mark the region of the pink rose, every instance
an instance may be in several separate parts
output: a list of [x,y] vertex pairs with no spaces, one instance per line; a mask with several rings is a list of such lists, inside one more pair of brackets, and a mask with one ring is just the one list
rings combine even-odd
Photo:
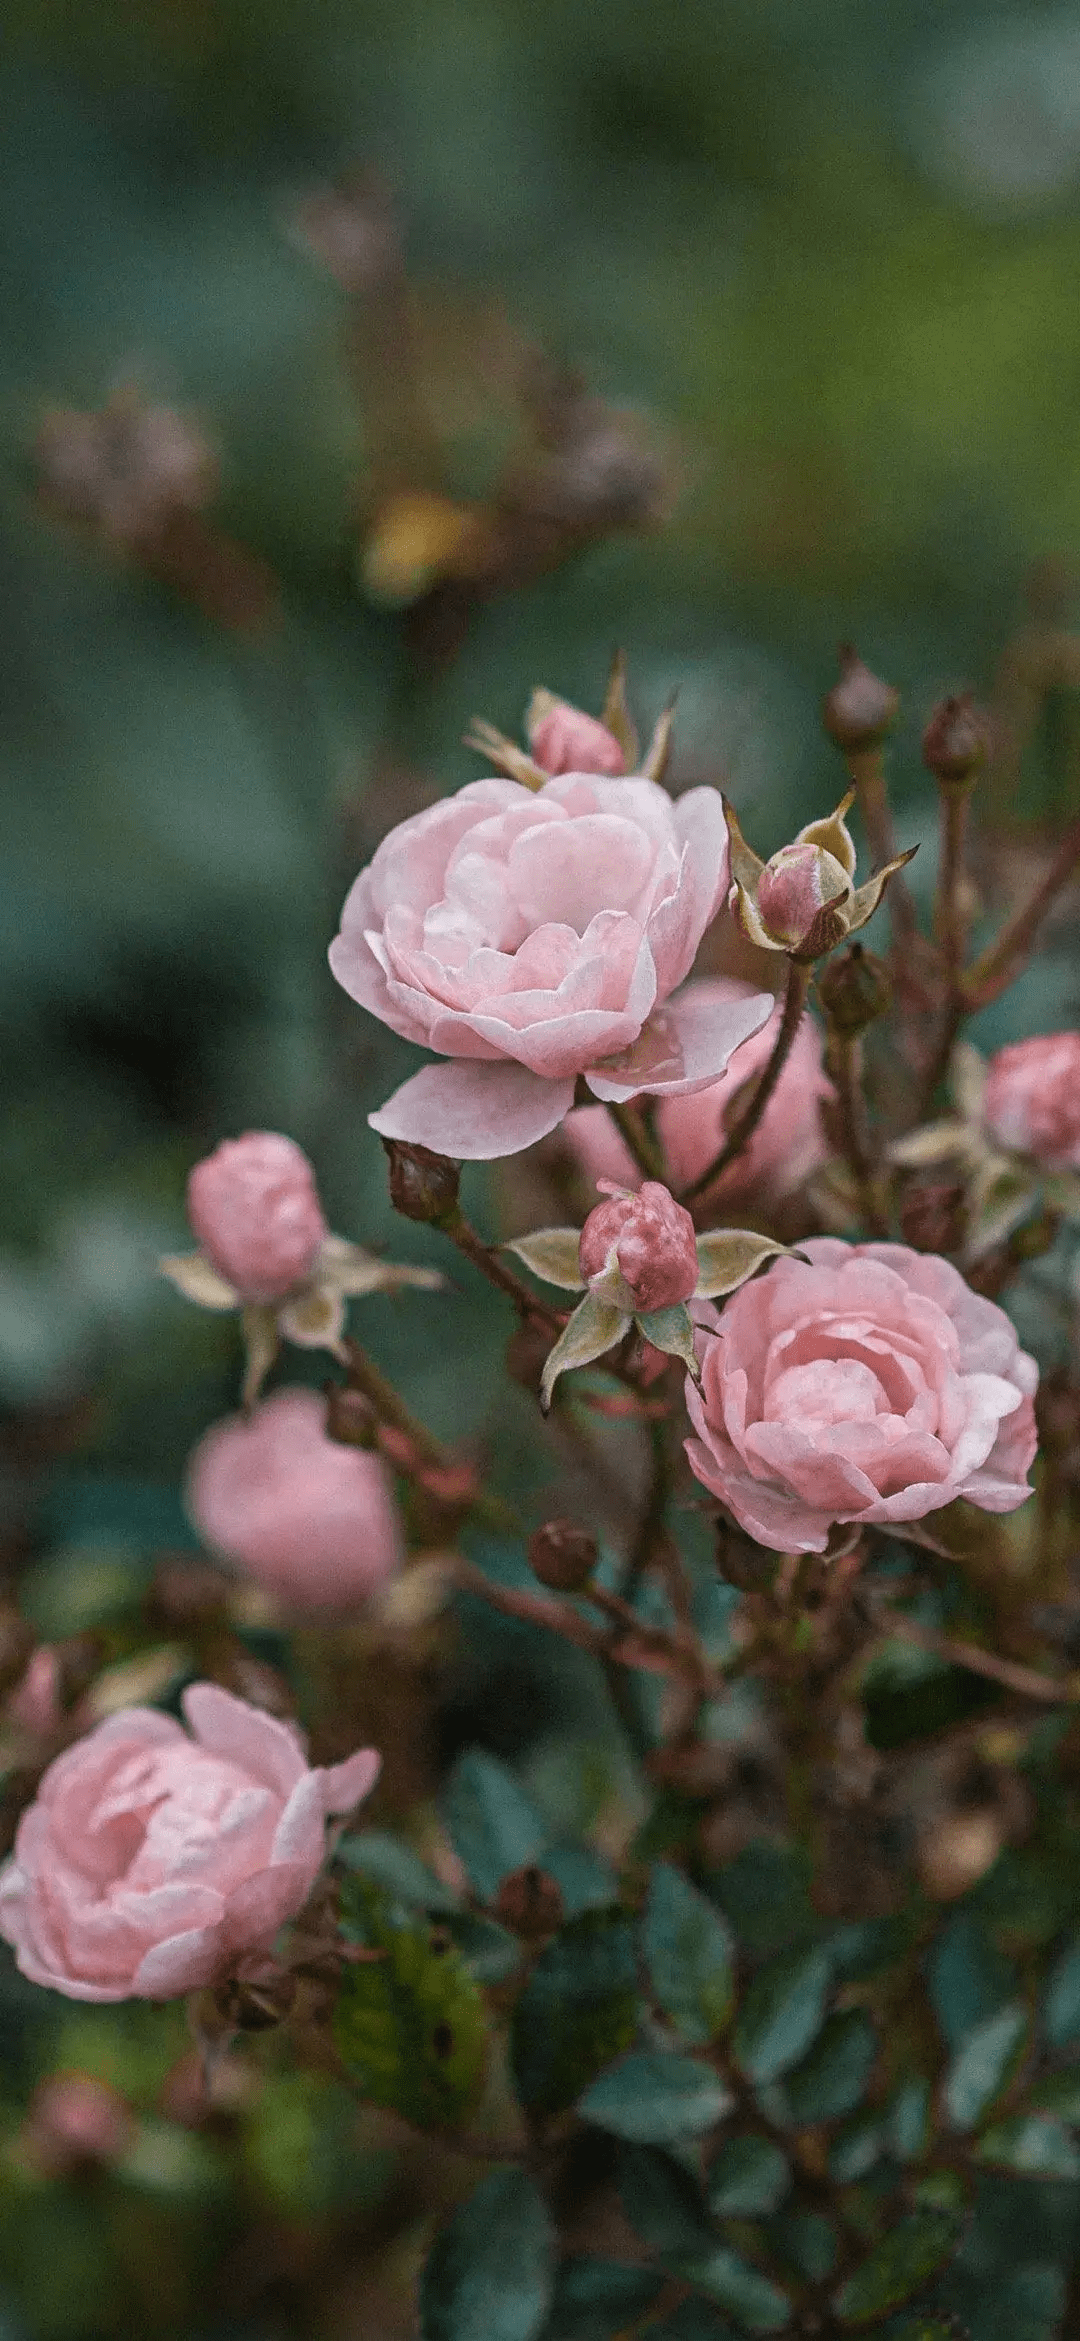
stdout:
[[63,2175],[91,2165],[105,2165],[117,2161],[131,2142],[134,2126],[131,2113],[123,2098],[107,2084],[79,2071],[46,2075],[35,2091],[22,2138],[36,2164],[52,2175]]
[[56,1760],[43,1775],[35,1801],[20,1817],[13,1856],[0,1871],[0,1929],[29,1980],[88,2002],[171,1998],[233,1975],[246,1956],[267,1950],[280,1926],[303,1908],[325,1857],[325,1816],[350,1810],[369,1793],[379,1770],[379,1756],[369,1749],[328,1770],[308,1768],[295,1730],[209,1683],[196,1683],[182,1695],[188,1729],[156,1710],[135,1707],[115,1714]]
[[534,790],[506,778],[484,778],[404,822],[384,842],[347,897],[329,962],[344,990],[400,1034],[455,1061],[420,1071],[369,1121],[380,1134],[462,1159],[485,1159],[518,1151],[553,1130],[568,1112],[579,1075],[601,1099],[623,1100],[645,1089],[666,1096],[703,1087],[723,1072],[733,1051],[763,1022],[771,1007],[769,995],[670,997],[689,972],[702,934],[726,897],[728,865],[726,827],[720,796],[708,786],[690,791],[676,803],[651,780],[570,772]]
[[1050,1171],[1080,1170],[1080,1032],[1066,1031],[1033,1037],[1002,1048],[990,1059],[983,1111],[989,1135],[1006,1150],[1026,1155]]
[[288,1387],[277,1392],[246,1416],[237,1413],[213,1425],[197,1445],[188,1463],[184,1502],[204,1544],[238,1566],[295,1610],[344,1609],[365,1601],[399,1569],[403,1553],[402,1531],[385,1466],[375,1453],[343,1445],[326,1435],[324,1401],[312,1391]]
[[834,856],[818,844],[797,841],[780,848],[765,865],[758,880],[757,906],[762,922],[772,938],[793,950],[799,947],[810,934],[825,903],[851,895],[850,876]]
[[1037,1448],[1032,1398],[1039,1374],[1002,1309],[971,1292],[956,1269],[942,1259],[890,1243],[857,1245],[823,1237],[804,1244],[805,1261],[786,1257],[727,1301],[722,1313],[701,1309],[701,1389],[688,1378],[685,1397],[697,1437],[686,1442],[691,1467],[753,1538],[780,1551],[821,1551],[834,1522],[886,1523],[918,1519],[961,1496],[991,1513],[1014,1510],[1029,1496],[1026,1475]]
[[553,699],[546,692],[540,697],[543,711],[536,723],[529,723],[528,734],[530,751],[535,762],[552,776],[573,772],[618,775],[625,771],[625,758],[619,742],[607,726],[564,700]]
[[660,1182],[646,1181],[635,1195],[615,1193],[590,1213],[580,1234],[579,1269],[586,1284],[602,1299],[628,1311],[647,1313],[688,1300],[698,1283],[699,1267],[693,1219]]
[[[821,1034],[812,1016],[804,1016],[776,1089],[751,1140],[711,1191],[717,1207],[751,1195],[765,1206],[802,1184],[827,1156],[818,1112],[820,1100],[831,1093],[823,1071]],[[781,1012],[777,1004],[766,1023],[742,1045],[726,1078],[692,1094],[661,1099],[656,1122],[676,1188],[693,1183],[717,1154],[723,1141],[723,1118],[744,1084],[761,1072],[771,1053]],[[607,1111],[590,1105],[574,1111],[567,1120],[564,1137],[593,1178],[608,1177],[636,1185],[641,1177]],[[725,1000],[754,997],[752,986],[730,978],[688,985],[684,998],[707,993]]]
[[272,1132],[248,1132],[236,1140],[223,1142],[191,1171],[187,1192],[188,1219],[205,1255],[246,1304],[268,1304],[282,1299],[309,1278],[327,1233],[312,1168],[302,1150],[288,1137]]

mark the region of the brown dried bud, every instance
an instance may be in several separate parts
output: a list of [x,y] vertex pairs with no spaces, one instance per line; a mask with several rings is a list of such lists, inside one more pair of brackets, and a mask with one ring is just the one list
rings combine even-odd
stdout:
[[840,679],[823,701],[822,720],[827,734],[844,753],[859,753],[878,747],[894,726],[899,711],[900,697],[897,691],[874,674],[858,655],[852,644],[842,644],[839,649]]
[[328,1382],[324,1387],[327,1401],[326,1430],[328,1436],[339,1443],[368,1451],[374,1450],[379,1442],[379,1424],[375,1411],[368,1400],[361,1392],[337,1383]]
[[972,783],[986,762],[989,744],[987,719],[976,706],[972,694],[945,698],[935,707],[923,735],[922,750],[924,764],[943,787],[963,787]]
[[224,2024],[242,2031],[262,2031],[276,2027],[288,2017],[295,2001],[297,1985],[294,1973],[268,1962],[266,1973],[251,1979],[237,1979],[221,1986],[214,1997]]
[[856,941],[823,968],[817,978],[817,992],[829,1024],[837,1033],[845,1037],[857,1036],[890,1008],[891,989],[884,963]]
[[408,1219],[425,1224],[437,1224],[451,1213],[457,1205],[460,1177],[460,1165],[424,1147],[384,1138],[382,1142],[388,1158],[390,1198],[395,1210]]
[[94,525],[120,545],[136,545],[155,534],[172,514],[199,511],[216,491],[217,469],[211,449],[197,427],[171,408],[143,404],[136,393],[125,389],[98,411],[56,410],[44,421],[35,450],[42,492],[67,518]]
[[556,1931],[563,1921],[564,1905],[561,1891],[555,1879],[536,1865],[528,1865],[508,1875],[502,1882],[494,1907],[494,1914],[498,1922],[526,1941],[538,1940]]
[[527,1549],[528,1564],[539,1581],[550,1589],[567,1593],[579,1591],[587,1585],[598,1560],[598,1542],[590,1532],[565,1519],[555,1519],[545,1523],[530,1537]]

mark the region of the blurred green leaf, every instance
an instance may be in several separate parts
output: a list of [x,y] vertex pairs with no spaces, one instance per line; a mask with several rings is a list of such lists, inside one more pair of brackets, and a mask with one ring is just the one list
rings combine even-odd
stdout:
[[534,2341],[548,2317],[554,2290],[555,2241],[548,2212],[534,2182],[522,2171],[501,2168],[488,2174],[466,2202],[459,2206],[436,2239],[423,2271],[420,2288],[420,2322],[423,2341]]
[[493,1901],[504,1875],[540,1860],[548,1835],[540,1815],[510,1770],[487,1752],[473,1748],[460,1758],[443,1790],[440,1800],[443,1818],[454,1847],[482,1901]]
[[343,1890],[343,1930],[378,1956],[345,1966],[334,2016],[334,2038],[346,2072],[363,2097],[395,2110],[421,2128],[452,2129],[465,2123],[480,2094],[486,2065],[487,2029],[484,2005],[477,1984],[445,1930],[417,1921],[399,1919],[396,1909],[364,1881],[355,1877]]
[[732,1949],[728,1928],[713,1906],[678,1870],[664,1862],[653,1865],[643,1929],[644,1955],[656,1997],[665,2014],[688,2039],[703,2046],[719,2034],[729,2019],[733,2000]]
[[981,1920],[971,1912],[961,1910],[949,1921],[938,1936],[928,1961],[928,1979],[935,2012],[948,2046],[955,2051],[970,2032],[1002,2007],[1015,1991],[1015,1970],[994,1944]]
[[617,2184],[625,2217],[643,2242],[666,2262],[682,2264],[686,2259],[705,2255],[717,2239],[699,2185],[684,2163],[658,2148],[621,2146],[617,2162]]
[[690,2257],[681,2262],[676,2271],[735,2317],[740,2327],[751,2333],[780,2333],[790,2322],[791,2302],[783,2291],[738,2253],[725,2245],[715,2245],[710,2252],[699,2259]]
[[559,1931],[539,1955],[514,2012],[511,2037],[512,2068],[521,2103],[532,2113],[551,2114],[572,2105],[598,2073],[631,2045],[640,2007],[632,1928],[620,1911],[586,1912]]
[[882,2122],[874,2115],[864,2113],[845,2123],[831,2143],[827,2167],[829,2176],[840,2184],[847,2185],[866,2177],[881,2157],[885,2142]]
[[1028,2012],[1023,2003],[1013,2003],[974,2028],[958,2050],[945,2076],[942,2094],[945,2112],[954,2129],[971,2129],[1001,2091],[1018,2061],[1028,2028]]
[[675,2053],[634,2051],[598,2078],[579,2101],[578,2110],[585,2119],[632,2143],[667,2145],[701,2135],[715,2126],[734,2101],[711,2067]]
[[899,2222],[840,2289],[833,2304],[842,2324],[855,2327],[873,2325],[891,2310],[902,2306],[948,2262],[957,2247],[961,2230],[960,2221],[945,2211],[919,2210]]
[[563,2260],[557,2272],[548,2341],[611,2341],[612,2335],[635,2323],[654,2303],[664,2278],[655,2270],[599,2258],[580,2257]]
[[890,2151],[900,2163],[918,2161],[928,2141],[931,2098],[930,2084],[922,2078],[913,2078],[899,2086],[890,2102],[887,2112],[887,2132]]
[[778,2147],[766,2139],[744,2134],[723,2139],[710,2165],[708,2180],[708,2198],[710,2210],[717,2217],[768,2215],[776,2211],[791,2187],[792,2179],[788,2162]]
[[777,2223],[775,2232],[782,2249],[793,2267],[799,2275],[814,2283],[824,2282],[834,2267],[838,2249],[837,2232],[831,2220],[822,2213],[801,2209],[787,2210]]
[[1025,2114],[983,2133],[977,2143],[976,2152],[981,2160],[1026,2177],[1074,2180],[1080,2176],[1080,2148],[1061,2120],[1048,2113]]
[[1080,2038],[1080,1937],[1076,1937],[1062,1952],[1047,1982],[1044,1997],[1043,2019],[1048,2040],[1053,2047],[1060,2048]]
[[791,2120],[800,2127],[834,2120],[856,2109],[867,2085],[877,2056],[877,2040],[873,2025],[862,2010],[853,2010],[831,2016],[810,2052],[793,2071],[788,2071],[783,2085]]
[[365,1876],[386,1895],[402,1902],[433,1913],[448,1913],[459,1909],[459,1898],[430,1871],[409,1846],[387,1833],[373,1830],[341,1838],[336,1849],[336,1858],[347,1868]]
[[649,2326],[649,2341],[735,2341],[735,2331],[729,2321],[702,2300],[686,2299],[669,2317]]
[[781,1954],[756,1973],[741,2003],[734,2032],[734,2052],[746,2076],[760,2086],[775,2080],[803,2057],[823,2025],[830,1978],[830,1962],[824,1950]]

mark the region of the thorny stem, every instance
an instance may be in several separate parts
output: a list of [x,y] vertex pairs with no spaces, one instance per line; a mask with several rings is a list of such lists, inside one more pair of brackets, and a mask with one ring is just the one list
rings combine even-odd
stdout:
[[670,1183],[670,1176],[662,1147],[646,1126],[644,1120],[630,1105],[607,1101],[607,1109],[636,1165],[647,1179]]
[[811,976],[811,966],[791,960],[782,1017],[770,1057],[747,1104],[738,1115],[719,1153],[700,1175],[682,1191],[679,1199],[685,1204],[699,1200],[744,1149],[757,1128],[777,1084],[795,1039],[805,1009]]
[[[896,856],[896,841],[886,784],[883,746],[860,752],[850,752],[845,758],[864,823],[871,867],[876,870]],[[900,872],[889,882],[888,897],[892,934],[897,945],[907,942],[916,930],[915,912],[910,893]]]
[[1042,920],[1055,898],[1073,876],[1080,864],[1080,817],[1069,826],[1046,875],[1027,902],[1004,927],[996,940],[968,970],[962,985],[965,1004],[970,1009],[985,1006],[998,997],[1018,971],[1015,963],[1028,953]]
[[472,1263],[485,1278],[512,1301],[520,1316],[539,1325],[555,1339],[562,1333],[564,1317],[528,1290],[524,1283],[483,1240],[465,1216],[458,1205],[437,1222],[440,1229]]
[[875,1190],[874,1169],[867,1129],[865,1103],[862,1085],[862,1045],[860,1036],[833,1032],[830,1036],[829,1069],[837,1097],[839,1134],[843,1153],[855,1183],[862,1215],[874,1238],[888,1238],[889,1228]]

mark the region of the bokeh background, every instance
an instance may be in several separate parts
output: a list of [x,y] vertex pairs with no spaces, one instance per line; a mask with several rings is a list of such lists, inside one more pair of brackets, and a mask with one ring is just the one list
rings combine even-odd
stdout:
[[[905,693],[892,766],[905,843],[933,828],[917,738],[934,698],[968,684],[988,695],[1018,624],[1064,616],[1080,532],[1080,10],[1000,0],[686,0],[665,12],[643,0],[306,0],[8,0],[0,81],[0,1062],[0,1392],[8,1549],[26,1567],[24,1604],[42,1633],[110,1632],[122,1661],[126,1619],[155,1554],[191,1543],[176,1491],[187,1447],[235,1393],[234,1329],[188,1309],[154,1275],[157,1252],[182,1245],[185,1172],[221,1136],[249,1126],[287,1129],[312,1152],[335,1228],[419,1257],[425,1238],[392,1223],[367,1108],[407,1068],[408,1054],[335,995],[324,957],[346,883],[392,817],[479,769],[460,737],[478,711],[514,735],[536,682],[597,708],[613,647],[624,644],[643,722],[679,692],[679,778],[724,778],[765,850],[840,793],[816,712],[844,636]],[[422,2178],[357,2140],[338,2097],[289,2076],[246,2132],[245,2263],[224,2326],[211,2302],[235,2198],[215,2192],[212,2146],[148,2113],[150,2141],[105,2245],[92,2205],[54,2192],[0,2210],[11,2341],[159,2330],[250,2341],[357,2331],[356,2252],[412,2231],[393,2206]],[[362,324],[296,224],[303,198],[358,161],[379,171],[403,219],[418,327],[414,365],[443,493],[483,500],[515,444],[514,352],[538,347],[639,422],[670,484],[663,526],[609,534],[545,576],[476,601],[450,655],[418,655],[403,594],[387,591],[371,529],[382,442]],[[284,619],[232,629],[42,500],[32,452],[46,409],[94,409],[124,387],[195,417],[221,463],[214,522],[277,574]],[[500,1468],[528,1487],[528,1409],[500,1398],[499,1309],[462,1275],[437,1317],[419,1295],[366,1307],[363,1337],[443,1433],[498,1432]],[[97,2021],[7,1982],[1,2080],[12,2122],[43,2058],[107,2068],[150,2109],[180,2045],[168,2018]],[[1057,689],[1000,822],[1019,864],[1072,800],[1076,693]],[[477,1619],[444,1732],[526,1752],[535,1706]],[[1062,1022],[1077,991],[1067,929],[983,1037]]]

